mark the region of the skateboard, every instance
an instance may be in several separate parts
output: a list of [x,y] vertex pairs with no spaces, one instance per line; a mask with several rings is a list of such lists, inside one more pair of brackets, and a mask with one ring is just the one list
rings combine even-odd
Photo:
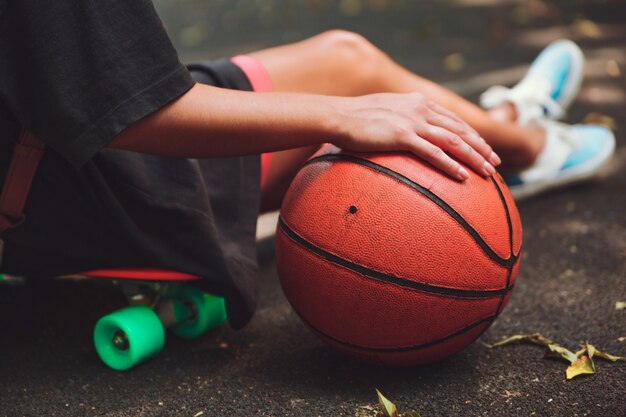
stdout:
[[149,269],[111,269],[85,272],[78,275],[90,278],[103,278],[113,280],[121,286],[128,300],[130,305],[104,316],[98,320],[94,328],[93,339],[96,351],[101,360],[110,368],[121,371],[129,369],[159,354],[164,346],[166,329],[180,337],[188,339],[196,338],[224,322],[227,318],[224,299],[201,291],[186,284],[201,279],[196,276],[178,272]]

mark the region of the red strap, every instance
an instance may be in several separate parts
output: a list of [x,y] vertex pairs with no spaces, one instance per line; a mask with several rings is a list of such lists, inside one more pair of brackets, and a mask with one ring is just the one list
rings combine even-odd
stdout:
[[4,185],[0,194],[0,232],[16,226],[23,220],[23,211],[38,164],[43,154],[44,144],[36,138],[27,130],[23,130],[14,148],[13,156],[6,176]]

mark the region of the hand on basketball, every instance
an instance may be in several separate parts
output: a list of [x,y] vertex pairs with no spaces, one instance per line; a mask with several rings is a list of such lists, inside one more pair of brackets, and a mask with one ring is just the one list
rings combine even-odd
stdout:
[[356,151],[409,151],[453,177],[462,181],[469,178],[469,174],[452,156],[463,162],[480,174],[491,177],[495,172],[494,165],[500,165],[500,159],[491,148],[475,130],[453,113],[418,93],[398,94],[389,93],[364,96],[346,100],[339,110],[342,116],[342,137],[334,143],[345,149]]

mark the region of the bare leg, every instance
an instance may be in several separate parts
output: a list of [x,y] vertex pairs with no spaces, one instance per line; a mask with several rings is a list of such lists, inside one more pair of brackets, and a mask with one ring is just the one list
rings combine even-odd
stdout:
[[[526,166],[532,163],[544,145],[543,130],[536,128],[522,128],[515,124],[516,115],[514,109],[506,106],[487,112],[456,94],[403,68],[361,36],[353,33],[337,30],[324,33],[300,42],[256,52],[251,55],[261,62],[271,77],[275,91],[288,91],[341,96],[358,96],[372,93],[389,92],[401,93],[410,92],[419,92],[456,113],[478,131],[502,158],[504,166],[517,168]],[[289,184],[285,177],[291,178],[312,150],[284,151],[273,163],[264,192],[264,208],[274,208]]]
[[314,153],[318,150],[318,147],[308,147],[306,148],[300,148],[277,152],[272,155],[272,160],[270,165],[270,169],[261,190],[261,202],[260,209],[262,213],[279,209],[283,198],[292,180],[304,162]]

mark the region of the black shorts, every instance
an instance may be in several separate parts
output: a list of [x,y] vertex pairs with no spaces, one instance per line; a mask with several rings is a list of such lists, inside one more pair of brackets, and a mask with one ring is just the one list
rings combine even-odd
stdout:
[[[105,148],[78,171],[54,151],[47,149],[33,184],[25,212],[27,219],[24,224],[5,233],[5,250],[2,271],[10,274],[41,277],[78,273],[98,269],[121,268],[152,268],[178,271],[201,277],[200,286],[209,291],[225,297],[231,326],[238,328],[247,323],[255,309],[257,264],[255,234],[260,194],[260,156],[207,159],[203,160],[163,157],[115,149]],[[243,68],[226,59],[208,63],[194,63],[188,67],[195,81],[218,87],[252,91],[254,80],[250,80]],[[219,138],[211,138],[215,143],[219,147]]]

